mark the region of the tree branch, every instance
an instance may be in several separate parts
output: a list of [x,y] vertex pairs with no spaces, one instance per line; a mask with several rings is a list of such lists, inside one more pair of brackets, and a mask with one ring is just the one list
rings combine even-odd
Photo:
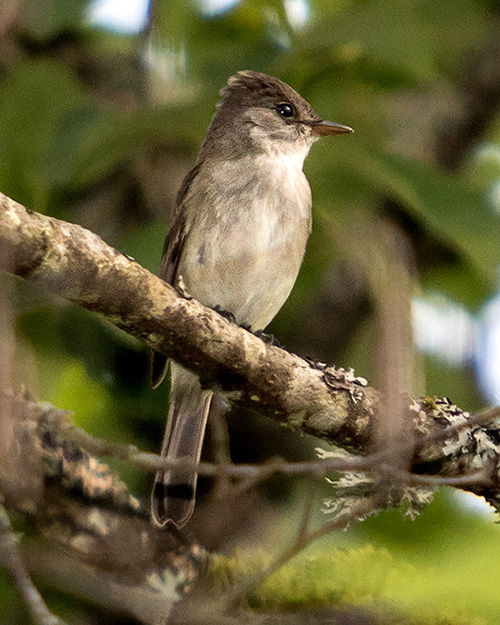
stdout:
[[[4,394],[0,393],[5,416],[12,416],[15,443],[8,454],[38,462],[41,475],[31,474],[31,501],[21,500],[12,486],[17,480],[17,474],[6,466],[0,467],[0,567],[10,572],[37,625],[63,625],[49,613],[29,576],[33,575],[43,585],[76,595],[104,608],[132,616],[145,623],[164,623],[173,605],[184,597],[207,565],[209,555],[185,533],[167,532],[151,523],[149,513],[110,467],[70,440],[65,434],[71,429],[68,413],[45,403],[37,403],[27,395]],[[7,510],[23,514],[30,527],[31,538],[22,540],[18,546],[7,515]],[[5,509],[2,497],[5,491]]]
[[[276,463],[274,469],[293,474],[298,470],[309,475],[311,484],[304,502],[304,510],[296,537],[277,557],[253,574],[240,577],[238,573],[222,594],[214,591],[214,581],[221,575],[210,564],[208,554],[187,536],[159,529],[149,522],[149,513],[131,493],[115,473],[98,458],[105,454],[133,462],[141,469],[156,469],[167,460],[152,455],[147,461],[133,447],[100,441],[80,432],[71,423],[71,414],[43,402],[38,403],[25,393],[21,395],[4,395],[4,403],[13,419],[17,452],[24,458],[36,456],[43,474],[43,496],[36,497],[29,509],[28,519],[31,530],[37,529],[37,539],[23,540],[21,545],[24,564],[17,553],[18,566],[25,567],[42,584],[84,598],[99,606],[132,616],[144,623],[164,623],[174,605],[180,622],[234,623],[236,604],[258,584],[319,537],[345,527],[351,522],[367,516],[386,503],[374,494],[356,501],[353,506],[313,527],[312,512],[318,491],[315,487],[318,478],[324,479],[327,471],[354,471],[379,466],[383,457],[380,453],[334,461],[328,459],[309,463]],[[217,475],[217,470],[234,478],[247,477],[248,470],[253,478],[266,479],[269,465],[222,465],[203,463],[199,468],[200,473]],[[12,568],[12,556],[0,545],[0,566]],[[26,506],[15,497],[9,501],[10,511],[26,513]],[[426,478],[423,486],[450,484],[451,478]],[[17,480],[13,471],[0,475],[4,486]],[[396,475],[394,482],[404,484],[422,476]],[[32,476],[34,486],[42,489],[42,480]],[[202,584],[192,588],[200,573]],[[224,498],[224,506],[232,494],[231,490]],[[249,622],[250,614],[245,613],[245,622]],[[24,572],[22,581],[30,580]],[[176,606],[182,597],[182,606]]]
[[[179,293],[126,256],[104,243],[98,236],[79,226],[31,212],[0,193],[0,266],[104,316],[115,325],[198,374],[204,384],[224,391],[232,405],[251,407],[268,416],[358,454],[369,453],[377,420],[384,410],[384,399],[379,392],[349,370],[308,362],[279,348],[268,345],[252,334],[228,321],[183,293]],[[423,398],[416,400],[406,397],[403,402],[404,419],[413,424],[414,436],[412,443],[411,468],[414,473],[452,478],[475,474],[478,468],[485,468],[485,481],[468,489],[484,496],[495,507],[500,506],[499,469],[500,463],[499,428],[484,421],[480,424],[446,399]]]
[[356,447],[366,449],[371,435],[370,418],[378,401],[378,393],[373,389],[363,387],[364,381],[343,370],[315,368],[299,357],[264,342],[249,332],[231,323],[217,313],[185,295],[180,294],[132,260],[103,242],[101,238],[82,227],[29,211],[9,198],[0,194],[0,248],[3,252],[0,266],[88,309],[100,313],[115,325],[195,372],[208,384],[231,392],[228,397],[233,404],[250,405],[267,415],[337,444],[356,438]]
[[6,509],[0,500],[0,562],[5,562],[5,566],[11,575],[19,592],[23,598],[26,606],[35,625],[66,625],[64,621],[55,616],[50,612],[37,589],[34,585],[25,566],[18,548],[17,539],[12,527]]

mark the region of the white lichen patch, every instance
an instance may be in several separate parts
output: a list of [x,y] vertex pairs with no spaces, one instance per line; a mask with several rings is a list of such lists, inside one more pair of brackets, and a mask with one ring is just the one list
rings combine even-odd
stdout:
[[458,454],[460,450],[464,448],[470,441],[470,432],[466,428],[457,431],[445,441],[442,447],[443,454],[446,456],[452,456]]
[[14,226],[20,226],[23,222],[22,215],[24,215],[26,211],[25,211],[24,207],[10,199],[3,196],[5,198],[3,203],[6,207],[6,219]]
[[146,577],[147,585],[155,591],[160,593],[166,597],[170,598],[174,601],[179,601],[183,595],[179,590],[188,580],[187,575],[182,573],[182,569],[176,567],[175,570],[165,569],[162,571],[156,571],[150,574]]
[[87,516],[88,527],[105,537],[110,532],[110,528],[105,516],[101,512],[96,506],[91,511]]
[[481,428],[477,427],[472,432],[470,435],[470,439],[474,442],[474,447],[476,448],[476,452],[472,461],[472,466],[478,469],[484,468],[487,462],[493,460],[496,465],[496,473],[499,474],[500,464],[500,448]]
[[73,537],[72,537],[69,543],[72,548],[82,553],[91,553],[95,546],[95,540],[88,534],[80,533]]
[[159,293],[157,289],[150,289],[149,296],[149,307],[148,316],[155,319],[160,318],[165,315],[166,310],[168,310],[172,305],[172,301],[169,300],[165,301],[166,298]]
[[[406,517],[413,519],[431,502],[435,490],[428,487],[412,485],[398,480],[389,483],[384,479],[382,483],[376,470],[368,471],[355,470],[342,472],[338,477],[325,479],[333,487],[334,495],[323,501],[323,513],[340,518],[345,515],[349,515],[358,507],[360,502],[366,501],[367,509],[370,509],[370,502],[379,498],[381,486],[384,490],[385,498],[382,504],[385,509],[399,508]],[[316,451],[319,459],[328,459],[333,458],[342,461],[353,457],[343,449],[335,449],[330,452],[317,447]],[[380,508],[372,507],[370,511],[362,516],[356,515],[352,519],[362,520],[370,514],[376,513]]]
[[257,365],[265,355],[266,351],[266,347],[264,343],[249,332],[240,332],[240,342],[244,355],[245,361],[251,365]]

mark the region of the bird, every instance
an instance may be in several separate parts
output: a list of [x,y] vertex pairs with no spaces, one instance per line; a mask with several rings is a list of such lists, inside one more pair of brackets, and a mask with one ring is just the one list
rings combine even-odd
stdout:
[[[276,77],[251,70],[243,70],[230,77],[220,92],[221,96],[194,165],[185,178],[178,193],[162,256],[159,278],[174,286],[180,281],[187,292],[204,305],[229,313],[236,322],[253,332],[262,331],[276,315],[290,294],[301,266],[312,225],[312,203],[310,186],[303,170],[304,161],[313,143],[321,137],[352,132],[350,126],[323,120],[306,100],[289,85]],[[179,471],[162,469],[157,472],[151,499],[152,520],[159,526],[172,524],[179,529],[186,525],[194,512],[197,477],[195,465],[199,462],[205,430],[214,392],[202,387],[197,375],[154,351],[152,363],[152,385],[155,389],[165,377],[168,363],[170,367],[170,396],[167,423],[160,455],[168,459],[191,458],[193,469]]]

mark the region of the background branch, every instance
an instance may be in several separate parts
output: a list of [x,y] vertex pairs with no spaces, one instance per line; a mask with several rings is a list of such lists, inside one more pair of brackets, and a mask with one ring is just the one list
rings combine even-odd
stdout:
[[33,621],[37,625],[65,625],[65,622],[54,615],[50,612],[37,589],[34,585],[30,577],[23,560],[19,551],[17,537],[13,530],[6,510],[2,503],[0,503],[0,560],[11,575],[20,594],[21,594]]
[[[145,623],[161,623],[206,567],[208,560],[204,551],[191,537],[159,529],[149,522],[149,512],[129,491],[127,487],[110,468],[97,458],[103,454],[133,462],[139,469],[154,470],[166,462],[158,456],[139,454],[134,447],[100,441],[82,433],[71,424],[69,413],[55,408],[45,402],[36,402],[26,394],[22,395],[3,395],[3,405],[9,405],[15,428],[14,434],[21,457],[32,456],[43,469],[42,481],[35,474],[32,487],[44,489],[26,508],[15,496],[7,502],[13,512],[27,513],[30,526],[38,531],[40,539],[24,541],[22,547],[23,564],[17,550],[13,561],[12,532],[4,533],[4,546],[0,550],[0,565],[12,569],[12,562],[16,563],[16,573],[31,590],[29,596],[36,592],[28,576],[27,570],[45,585],[90,600],[95,604],[136,618]],[[232,612],[240,601],[266,579],[318,538],[340,529],[388,505],[388,501],[378,496],[381,491],[376,482],[350,506],[314,527],[311,516],[313,499],[318,495],[315,485],[330,471],[355,471],[375,475],[384,464],[384,453],[378,452],[362,458],[327,459],[308,463],[281,463],[247,466],[202,463],[199,473],[237,478],[253,476],[252,484],[266,479],[273,470],[292,475],[300,471],[311,479],[297,536],[275,558],[250,576],[236,578],[234,587],[214,600],[213,590],[206,591],[215,580],[210,576],[181,609],[185,619],[196,622],[196,613],[213,615],[212,622],[219,622],[223,614]],[[392,487],[409,485],[430,486],[454,485],[466,488],[484,484],[488,477],[485,470],[468,481],[444,477],[425,478],[404,473],[392,475]],[[465,428],[464,423],[429,437],[428,443],[444,442]],[[2,474],[2,486],[16,481],[15,474]],[[390,458],[385,458],[386,465],[390,467]],[[40,621],[44,625],[52,621]]]
[[28,574],[40,580],[42,584],[91,601],[95,605],[136,618],[145,623],[164,622],[174,604],[183,597],[206,565],[207,553],[188,536],[162,530],[150,522],[149,513],[131,493],[113,470],[66,437],[68,414],[45,403],[36,403],[28,395],[2,395],[3,402],[14,421],[16,449],[21,457],[36,460],[41,468],[42,476],[32,475],[31,502],[17,498],[12,486],[16,481],[16,473],[2,472],[0,476],[2,488],[15,495],[6,498],[6,506],[11,512],[24,515],[31,530],[31,537],[18,547],[5,509],[0,505],[0,565],[10,571],[38,625],[57,625],[61,622],[49,613]]

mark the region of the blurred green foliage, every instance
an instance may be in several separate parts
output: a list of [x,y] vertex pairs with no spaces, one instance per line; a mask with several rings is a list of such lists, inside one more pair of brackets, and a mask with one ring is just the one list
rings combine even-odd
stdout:
[[[491,191],[499,176],[500,124],[496,113],[484,120],[484,129],[458,143],[460,168],[447,167],[439,155],[447,136],[476,105],[469,77],[480,75],[482,54],[494,43],[499,10],[495,2],[480,0],[303,0],[309,16],[303,26],[294,28],[290,5],[278,0],[241,0],[231,9],[209,18],[194,0],[159,0],[153,4],[145,32],[122,35],[88,23],[88,0],[24,0],[0,28],[0,190],[32,209],[85,225],[153,271],[157,269],[169,216],[179,184],[191,165],[211,117],[218,91],[230,75],[245,67],[277,75],[298,89],[322,116],[354,126],[356,134],[318,144],[305,165],[314,195],[315,227],[297,287],[271,328],[291,348],[309,352],[300,338],[312,302],[320,296],[325,274],[342,259],[359,265],[369,232],[349,234],[355,243],[345,247],[341,241],[355,214],[373,213],[397,220],[413,247],[419,288],[423,294],[437,290],[477,311],[494,290],[500,255],[500,219],[491,202]],[[149,391],[147,349],[94,316],[46,295],[19,280],[9,280],[17,332],[15,384],[28,386],[38,398],[75,411],[75,422],[98,436],[133,442],[144,449],[159,450],[168,390]],[[444,498],[413,525],[394,514],[371,519],[341,538],[348,556],[332,551],[307,566],[307,576],[329,579],[329,558],[344,586],[334,586],[337,597],[358,603],[362,594],[381,599],[377,592],[362,592],[363,583],[387,584],[382,598],[396,602],[403,612],[412,601],[422,617],[439,605],[439,614],[452,614],[458,605],[463,606],[465,623],[496,623],[499,610],[490,547],[499,536],[490,519],[469,518]],[[321,358],[358,369],[360,375],[374,375],[375,330],[372,317],[353,317],[348,340],[323,348]],[[425,365],[428,392],[450,396],[467,410],[482,407],[472,369],[430,360]],[[260,457],[262,449],[291,458],[311,457],[311,449],[281,441],[280,428],[264,443],[257,428],[246,439],[247,448],[235,451],[235,459]],[[0,589],[10,600],[0,602],[2,623],[23,622],[2,577]],[[146,497],[152,478],[120,466],[133,490]],[[263,601],[288,602],[270,581]],[[417,537],[421,523],[433,525],[432,540]],[[325,336],[334,331],[327,314],[321,324]],[[372,572],[383,568],[382,581]],[[394,215],[386,202],[398,207]],[[481,583],[468,584],[474,575]]]
[[[259,611],[304,609],[318,606],[352,604],[378,614],[374,623],[411,623],[417,625],[479,625],[496,622],[500,607],[496,590],[499,568],[498,527],[492,523],[493,511],[487,521],[471,509],[465,510],[449,493],[438,496],[416,521],[402,521],[399,512],[381,513],[379,517],[371,517],[360,526],[350,530],[357,537],[335,534],[319,540],[262,583],[248,598],[250,605]],[[271,564],[273,558],[265,551],[237,551],[233,557],[221,556],[215,559],[211,571],[215,592],[225,592],[232,583]]]

